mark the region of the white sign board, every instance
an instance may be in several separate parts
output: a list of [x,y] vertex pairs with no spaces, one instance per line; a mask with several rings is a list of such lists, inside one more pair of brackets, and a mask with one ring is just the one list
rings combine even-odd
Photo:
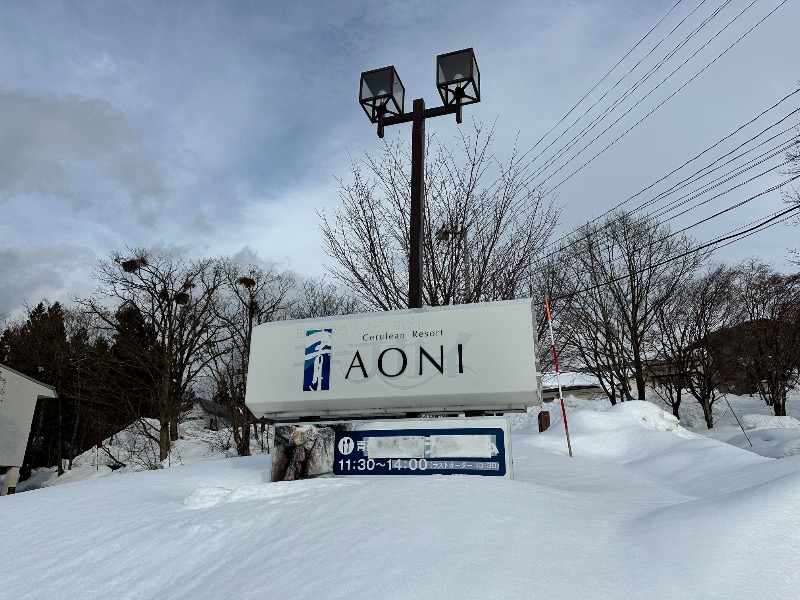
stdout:
[[522,410],[540,401],[535,354],[536,343],[530,299],[416,309],[262,324],[253,330],[247,382],[246,403],[255,416],[281,420],[306,417],[341,417],[422,412],[507,411]]

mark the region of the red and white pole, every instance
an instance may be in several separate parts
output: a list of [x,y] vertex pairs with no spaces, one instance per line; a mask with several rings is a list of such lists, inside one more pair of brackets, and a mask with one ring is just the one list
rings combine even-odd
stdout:
[[566,439],[568,447],[569,456],[573,457],[569,433],[567,418],[560,380],[560,376],[557,353],[555,343],[550,311],[548,298],[545,294],[544,300],[551,341],[551,346],[554,359],[555,369],[563,420],[565,429]]

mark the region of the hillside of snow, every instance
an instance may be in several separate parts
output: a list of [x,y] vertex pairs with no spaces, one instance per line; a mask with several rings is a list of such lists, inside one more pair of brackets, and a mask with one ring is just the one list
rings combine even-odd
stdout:
[[684,429],[669,415],[650,403],[630,402],[603,411],[573,410],[568,419],[575,457],[567,456],[563,425],[554,409],[552,428],[541,435],[517,418],[522,428],[512,436],[515,480],[460,476],[349,479],[331,478],[268,484],[269,455],[208,461],[182,467],[106,477],[31,491],[1,499],[3,592],[7,598],[142,599],[151,598],[203,600],[252,597],[331,598],[741,598],[795,598],[800,590],[800,527],[800,454],[775,460]]

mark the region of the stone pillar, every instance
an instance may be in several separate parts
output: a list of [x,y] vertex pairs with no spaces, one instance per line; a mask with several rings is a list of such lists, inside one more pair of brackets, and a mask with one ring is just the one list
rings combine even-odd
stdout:
[[7,471],[3,482],[2,489],[0,489],[0,496],[4,496],[8,494],[8,490],[11,486],[15,488],[19,479],[20,467],[9,467]]

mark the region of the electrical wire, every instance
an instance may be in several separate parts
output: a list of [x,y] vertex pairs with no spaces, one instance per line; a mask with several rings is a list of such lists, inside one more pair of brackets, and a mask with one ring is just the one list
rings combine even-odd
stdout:
[[[800,88],[785,96],[780,100],[737,128],[733,131],[685,162],[643,189],[617,204],[598,216],[588,221],[586,225],[592,224],[607,216],[683,169],[690,164],[696,161],[752,124],[765,115],[776,108],[796,94],[800,93]],[[694,173],[676,185],[679,185],[696,176],[703,171],[708,169],[716,163],[755,140],[768,131],[800,111],[799,107],[728,152]],[[545,245],[544,249],[555,246],[575,233],[581,227],[578,227],[562,235],[557,239]],[[655,198],[639,206],[636,210],[649,206],[662,196],[660,195]],[[783,134],[793,129],[795,125],[782,131]],[[671,192],[674,187],[662,194],[663,196]]]
[[[611,147],[634,128],[657,110],[706,70],[715,63],[730,50],[735,46],[751,32],[782,6],[788,0],[783,0],[749,29],[705,66],[658,105],[627,130],[619,136],[602,150],[563,180],[553,189],[555,189],[561,185],[594,160],[600,155]],[[654,92],[690,60],[706,47],[751,7],[758,0],[753,0],[749,4],[732,19],[719,31],[707,41],[678,67],[674,70],[654,88],[649,92],[608,127],[591,141],[587,144],[576,154],[547,177],[543,183],[551,178],[568,164],[606,132],[628,114],[646,98]],[[678,199],[677,204],[674,201],[672,207],[662,207],[656,214],[660,216],[680,206],[721,185],[733,179],[748,170],[755,167],[757,164],[761,164],[770,158],[774,157],[778,152],[772,154],[766,158],[762,158],[771,151],[767,151],[755,159],[750,160],[751,163],[757,159],[763,159],[747,167],[741,166],[729,172],[716,180],[702,186],[698,191],[690,193]],[[669,191],[663,192],[656,197],[647,202],[639,208],[650,205],[672,193],[697,181],[711,173],[754,150],[753,148],[731,159],[719,166],[710,170],[707,170],[716,163],[737,150],[749,142],[754,140],[767,131],[786,119],[800,109],[797,109],[776,123],[770,126],[757,135],[751,138],[747,141],[739,145],[736,149],[717,159],[699,171],[695,173],[688,178],[676,185]],[[726,140],[733,136],[771,110],[778,106],[796,93],[800,91],[800,89],[789,94],[772,106],[762,112],[753,119],[738,128],[733,132],[688,161],[679,167],[644,189],[629,198],[590,222],[594,222],[613,211],[617,209],[629,201],[645,192],[646,190],[650,189],[670,176],[705,154]],[[552,128],[528,151],[521,156],[520,160],[538,146],[544,138],[548,135],[573,112],[588,95],[599,86],[618,65],[655,30],[655,29],[679,3],[678,1],[668,12],[638,43],[621,59],[617,63],[588,93],[574,106],[567,112],[565,116],[561,118],[557,124]],[[774,170],[774,168],[766,171],[748,180],[743,183],[739,184],[712,198],[699,203],[695,206],[682,212],[677,215],[673,215],[670,219],[683,215],[699,206],[730,192],[750,182],[756,178]],[[753,199],[751,198],[728,208],[714,216],[709,217],[689,227],[690,228],[707,221],[733,209]],[[709,17],[703,23],[707,23],[712,17],[717,15],[721,9],[729,3],[725,2]],[[546,247],[551,247],[572,234],[568,233],[563,236],[554,242],[549,243]],[[790,180],[780,185],[757,195],[754,197],[759,197],[784,185],[790,181]],[[528,185],[536,174],[527,177],[524,185]],[[501,175],[488,189],[490,189],[505,177]],[[697,27],[692,34],[686,38],[687,40],[699,30]],[[556,140],[563,136],[570,128],[568,127]],[[530,165],[541,153],[527,164],[523,169]],[[603,99],[614,88],[613,87],[603,95]],[[768,140],[755,147],[757,148],[770,141]],[[600,100],[594,103],[590,109],[597,105]],[[703,175],[701,171],[709,171]],[[528,198],[524,197],[520,201],[524,201]],[[675,48],[683,47],[684,43]],[[779,134],[769,139],[775,139]],[[671,34],[677,28],[673,28]],[[541,167],[537,173],[541,173]],[[552,141],[548,148],[554,143]],[[652,68],[650,72],[655,72]],[[573,234],[578,229],[574,229]],[[583,114],[578,120],[582,119]],[[778,149],[783,146],[777,146]],[[666,36],[661,40],[666,39]],[[652,54],[653,50],[648,55]],[[784,133],[789,130],[784,130]],[[687,196],[690,199],[686,200]],[[671,54],[666,57],[669,58]],[[637,65],[641,63],[640,61]]]
[[[682,1],[678,0],[656,24],[605,74],[563,117],[530,148],[519,157],[520,162],[530,153],[576,109],[632,52],[648,38],[651,34]],[[667,38],[673,34],[678,27],[704,4],[706,0],[702,1],[686,16],[648,52],[646,56],[638,62],[619,80],[597,100],[579,117],[560,134],[545,148],[523,167],[527,168],[551,146],[569,132],[574,125],[596,106],[632,72],[641,62],[652,54]],[[490,190],[503,178],[499,177],[486,189]]]
[[[588,225],[601,219],[665,180],[712,150],[737,134],[769,112],[773,110],[800,92],[800,88],[783,97],[777,102],[761,112],[753,118],[738,127],[733,131],[681,165],[646,187],[606,211],[597,217],[587,222]],[[782,123],[800,111],[800,107],[792,111],[777,121],[770,125],[754,136],[743,142],[732,150],[718,158],[702,169],[696,172],[679,183],[682,183],[697,176],[702,171],[708,169],[716,163],[753,141],[771,129]],[[780,4],[746,32],[733,44],[726,49],[726,52],[751,31],[784,4],[786,0],[783,0]],[[575,228],[557,239],[546,244],[543,249],[546,249],[559,243],[574,233],[579,228]],[[638,210],[659,200],[663,195],[667,195],[672,192],[669,190],[657,196],[636,209],[634,211]],[[517,211],[527,199],[524,195],[515,204],[511,209]],[[504,178],[502,174],[493,184],[486,189],[486,191],[490,190],[498,182]],[[794,126],[780,132],[785,133],[793,128]],[[758,147],[770,140],[766,140],[757,146]],[[716,57],[716,61],[724,52]],[[653,113],[654,109],[648,115]],[[708,67],[708,64],[704,69]],[[617,141],[621,138],[617,138]],[[595,155],[595,158],[599,155]],[[530,179],[529,177],[526,182]]]
[[[678,0],[657,23],[620,59],[617,62],[589,91],[585,93],[583,97],[575,103],[569,111],[560,118],[558,122],[554,125],[527,151],[520,156],[522,160],[531,152],[551,133],[571,114],[575,111],[580,104],[624,61],[627,57],[647,39],[650,35],[672,12],[683,0]],[[691,14],[706,1],[702,0],[700,4],[689,14]],[[606,95],[604,94],[589,110],[598,103]]]
[[[645,60],[650,57],[661,44],[665,41],[693,14],[704,4],[706,0],[702,0],[698,5],[664,36],[658,42],[652,49],[622,76],[619,80],[588,108],[560,134],[527,163],[526,169],[554,144],[564,136],[584,117],[589,113],[610,93]],[[687,37],[665,58],[662,59],[659,66],[670,56],[686,43],[699,31],[696,29]],[[623,100],[631,93],[644,81],[640,79],[633,87],[628,89],[623,96]],[[622,62],[635,48],[636,46],[617,63],[614,68]],[[584,97],[588,96],[597,86],[596,84]],[[619,97],[614,103],[611,108],[617,105],[620,101]],[[530,149],[533,150],[541,141],[541,139]],[[721,8],[714,12],[712,16],[716,16]],[[531,150],[522,155],[523,159]],[[669,13],[666,14],[659,23],[664,20]],[[727,0],[724,4],[725,6],[731,1]],[[637,45],[638,46],[644,39],[643,37]],[[609,71],[603,79],[605,79],[610,73]],[[564,120],[563,117],[556,126]],[[708,22],[708,18],[703,24],[704,25]],[[611,109],[607,108],[605,114]],[[570,142],[575,141],[574,137]],[[548,132],[549,134],[555,127]],[[654,27],[648,34],[653,31]],[[646,76],[649,77],[650,73]]]
[[723,247],[740,240],[780,222],[784,222],[793,216],[800,208],[800,204],[768,216],[760,220],[749,223],[743,231],[736,233],[741,227],[692,249],[633,272],[617,277],[559,296],[554,297],[553,300],[562,300],[571,298],[579,294],[586,293],[628,278],[665,265],[712,247],[717,246],[724,242],[729,242],[718,247]]
[[[613,146],[681,91],[690,83],[714,64],[741,41],[758,26],[789,0],[782,0],[779,5],[774,8],[765,16],[756,23],[705,66],[666,98],[601,150],[562,180],[550,190],[554,191]],[[540,183],[541,186],[565,167],[603,135],[639,104],[665,81],[665,79],[627,111],[588,143],[567,161]],[[699,49],[667,77],[669,78],[689,60],[710,43],[723,29]],[[753,0],[745,10],[758,0]],[[743,14],[743,10],[734,20]],[[733,22],[731,21],[726,28]]]
[[673,233],[672,235],[677,235],[709,221],[746,204],[755,199],[777,190],[797,179],[800,178],[800,174],[789,179],[768,189],[758,193],[740,202],[726,208],[714,214]]
[[[774,124],[715,160],[711,163],[695,172],[654,197],[633,209],[632,212],[636,212],[645,208],[691,184],[743,157],[788,132],[794,132],[800,123],[796,123],[763,141],[752,148],[741,153],[714,167],[713,165],[734,153],[750,142],[755,140],[766,131],[776,125]],[[792,137],[788,140],[779,143],[755,158],[760,158],[783,146],[790,146],[797,143],[796,134],[792,133]],[[800,112],[800,108],[792,112]]]
[[[744,205],[756,199],[781,188],[795,180],[800,178],[800,173],[798,175],[751,196],[708,217],[704,218],[681,229],[670,233],[666,237],[671,238],[720,216]],[[590,237],[593,233],[590,233],[572,242],[567,244],[543,258],[534,261],[534,264],[540,264],[549,257],[553,256],[575,244]],[[603,250],[612,250],[613,242],[609,241]],[[733,233],[751,225],[755,222],[749,224],[733,230],[728,233]],[[767,219],[780,214],[776,213],[767,217]],[[667,222],[663,220],[661,223]],[[602,237],[600,242],[602,245]]]
[[[747,233],[733,240],[729,241],[724,244],[719,245],[718,248],[722,248],[760,232],[774,226],[787,222],[795,216],[794,214],[789,214],[769,223],[758,230]],[[778,213],[775,213],[771,216],[782,216]]]
[[[789,163],[786,161],[777,165],[773,166],[750,178],[742,182],[736,184],[722,192],[716,195],[706,199],[670,217],[662,222],[666,222],[681,216],[693,210],[750,183],[763,176],[773,172]],[[715,184],[709,188],[694,194],[689,195],[682,200],[678,199],[669,206],[655,213],[646,215],[657,220],[663,215],[675,210],[706,193],[712,189],[724,184],[739,175],[741,173],[737,173],[736,175],[725,179]],[[753,168],[763,161],[747,166],[747,170]]]
[[[553,250],[533,261],[535,265],[541,265],[554,256],[590,237],[591,233],[588,233],[570,240],[566,237],[559,238],[562,241],[566,240],[566,243],[561,244]],[[783,163],[769,169],[763,173],[731,188],[722,193],[701,202],[690,209],[685,210],[678,214],[670,217],[662,222],[667,222],[685,214],[701,205],[705,204],[730,192],[754,180],[760,176],[773,171],[787,164]],[[761,196],[770,191],[774,191],[796,179],[795,177],[769,189],[767,192],[763,192],[750,197],[742,202],[736,204],[733,208],[741,206]],[[582,227],[589,227],[594,221],[585,223]],[[701,223],[698,222],[683,229],[689,229]],[[573,230],[572,235],[578,234],[580,228]],[[691,196],[691,193],[686,196],[697,197],[702,194],[698,194]],[[729,207],[723,213],[733,209]],[[653,217],[653,215],[645,215],[648,217]]]
[[[530,178],[536,178],[565,154],[576,144],[587,135],[615,109],[619,106],[642,85],[709,23],[716,17],[723,8],[729,4],[731,0],[726,0],[709,16],[631,87],[608,107],[588,125],[532,174]],[[726,29],[758,0],[751,0],[750,4],[705,43],[671,73],[628,109],[616,120],[585,146],[570,160],[548,177],[546,181],[580,154],[642,102],[668,80],[689,61]]]

